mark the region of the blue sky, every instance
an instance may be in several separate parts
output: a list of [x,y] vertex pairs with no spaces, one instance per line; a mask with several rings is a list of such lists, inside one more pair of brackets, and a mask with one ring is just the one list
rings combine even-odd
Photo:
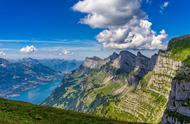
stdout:
[[[83,24],[79,23],[80,19],[91,13],[90,11],[83,13],[79,5],[75,10],[75,12],[72,8],[79,0],[16,0],[0,0],[0,53],[1,57],[14,58],[30,57],[45,58],[47,57],[52,58],[81,59],[87,56],[92,56],[97,55],[101,57],[104,57],[110,54],[114,51],[116,51],[115,46],[111,48],[105,48],[102,44],[97,41],[96,36],[101,32],[109,27],[90,28],[96,24]],[[166,42],[172,37],[187,34],[190,32],[190,12],[189,4],[190,6],[190,1],[186,0],[175,1],[173,0],[149,0],[147,3],[147,0],[143,0],[140,4],[141,4],[140,10],[146,13],[149,19],[146,19],[152,23],[151,31],[152,30],[159,33],[160,30],[164,29],[168,35]],[[29,53],[23,53],[19,50],[27,46],[34,46],[37,50],[32,51]],[[168,1],[168,5],[165,7],[162,6]],[[106,44],[106,45],[110,46],[110,43]],[[121,49],[127,49],[126,47],[124,48]],[[104,40],[100,39],[104,42]],[[109,29],[111,31],[113,30]]]

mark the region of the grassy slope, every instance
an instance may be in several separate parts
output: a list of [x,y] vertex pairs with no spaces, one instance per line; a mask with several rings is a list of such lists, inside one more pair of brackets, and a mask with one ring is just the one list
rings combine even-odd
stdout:
[[105,119],[92,116],[86,114],[78,113],[70,111],[62,110],[49,107],[40,106],[34,105],[28,103],[12,101],[7,100],[3,99],[0,99],[0,123],[5,124],[50,124],[95,124],[126,124],[126,122],[120,122],[112,120]]
[[169,51],[171,52],[171,57],[176,60],[181,61],[182,61],[188,65],[189,67],[190,65],[190,36],[183,36],[185,37],[175,38],[169,43],[168,50]]

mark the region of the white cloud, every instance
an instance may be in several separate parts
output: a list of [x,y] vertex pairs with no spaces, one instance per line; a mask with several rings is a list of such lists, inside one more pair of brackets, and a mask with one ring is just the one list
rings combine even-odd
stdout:
[[74,5],[73,9],[80,12],[87,13],[88,15],[82,19],[81,18],[81,23],[90,25],[91,27],[98,28],[104,28],[123,25],[129,20],[132,19],[134,15],[143,16],[144,16],[144,12],[140,10],[140,4],[139,0],[82,0],[84,1],[79,1],[78,3]]
[[162,14],[164,10],[169,6],[169,2],[167,1],[165,1],[160,7],[161,10],[160,11]]
[[73,53],[72,52],[68,50],[64,50],[63,53],[64,55],[68,55]]
[[62,50],[64,51],[59,51],[58,55],[62,56],[63,55],[72,55],[74,53],[69,50]]
[[25,53],[33,53],[37,51],[38,51],[38,49],[32,45],[31,46],[27,46],[20,49],[20,52]]
[[166,39],[167,35],[165,31],[163,30],[158,34],[151,28],[152,24],[148,19],[146,14],[141,8],[141,0],[82,0],[84,1],[80,1],[74,5],[73,9],[80,12],[88,14],[83,18],[82,18],[80,22],[84,24],[86,24],[94,28],[105,28],[105,30],[104,30],[97,35],[97,40],[101,43],[102,43],[104,47],[120,49],[132,48],[139,49],[158,49],[163,48],[162,42]]
[[0,51],[0,57],[5,57],[6,55],[7,54],[3,51]]
[[102,43],[104,47],[120,49],[124,49],[129,48],[134,49],[132,48],[139,49],[163,49],[164,47],[164,45],[162,45],[162,41],[167,38],[167,35],[165,31],[163,30],[159,33],[161,34],[156,34],[151,28],[152,23],[147,20],[139,20],[135,18],[130,21],[130,22],[123,26],[118,28],[113,28],[106,30],[105,30],[98,35],[97,37],[98,41]]

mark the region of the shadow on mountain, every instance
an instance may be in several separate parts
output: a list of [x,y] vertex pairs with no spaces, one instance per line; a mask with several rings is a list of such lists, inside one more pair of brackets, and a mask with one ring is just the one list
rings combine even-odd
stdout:
[[171,83],[172,83],[171,87],[171,91],[169,96],[169,100],[167,104],[167,107],[164,113],[163,120],[162,118],[162,123],[165,124],[172,123],[172,124],[176,123],[177,124],[190,123],[190,57],[187,58],[187,59],[183,61],[184,65],[181,66],[176,75],[173,79]]
[[125,77],[127,77],[127,82],[129,86],[133,86],[137,87],[139,83],[139,82],[146,74],[154,69],[155,65],[157,60],[158,54],[153,55],[150,59],[139,52],[135,56],[133,53],[126,51],[121,51],[119,54],[115,53],[112,54],[112,55],[105,59],[105,61],[109,59],[109,62],[101,67],[99,70],[102,70],[106,72],[107,73],[111,73],[109,74],[114,75],[114,79],[116,80]]
[[[144,77],[146,75],[154,69],[156,63],[158,58],[158,53],[150,58],[143,55],[139,52],[135,55],[127,51],[123,51],[118,54],[114,53],[110,56],[104,59],[98,58],[99,57],[86,58],[84,62],[80,67],[80,68],[74,71],[70,74],[66,75],[63,81],[62,86],[58,87],[44,102],[42,105],[46,105],[59,107],[61,108],[64,104],[64,108],[80,112],[88,113],[93,115],[97,115],[118,120],[122,120],[131,121],[131,123],[143,122],[141,118],[132,114],[135,112],[135,106],[130,109],[133,109],[132,113],[126,112],[128,108],[124,107],[128,98],[135,101],[130,102],[141,108],[150,103],[145,101],[141,107],[141,103],[137,104],[141,98],[141,96],[147,98],[146,95],[153,97],[148,93],[144,93],[145,95],[142,95],[142,92],[134,93],[135,89],[139,86],[139,83]],[[123,107],[123,110],[116,108],[120,102]],[[133,95],[137,96],[137,99],[133,99]],[[128,90],[131,95],[127,95]],[[150,111],[149,107],[146,111]],[[141,115],[141,111],[137,114]],[[157,100],[157,95],[154,99]],[[141,109],[144,114],[144,109]],[[143,115],[143,118],[145,121],[144,116],[146,115]]]

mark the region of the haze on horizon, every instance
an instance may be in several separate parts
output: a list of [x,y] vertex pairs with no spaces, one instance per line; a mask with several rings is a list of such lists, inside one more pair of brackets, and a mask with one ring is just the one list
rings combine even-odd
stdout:
[[[157,52],[158,49],[165,49],[169,40],[173,37],[184,34],[188,34],[190,29],[189,20],[190,22],[190,13],[184,13],[185,11],[189,11],[188,1],[183,2],[179,1],[165,0],[161,1],[145,0],[95,0],[85,0],[81,1],[77,0],[66,0],[68,1],[57,0],[53,1],[49,0],[23,0],[13,1],[9,0],[3,1],[0,1],[0,13],[1,17],[0,24],[0,58],[16,59],[28,57],[43,59],[48,58],[74,59],[81,60],[88,56],[98,56],[104,58],[116,51],[117,52],[121,50],[130,50],[134,53],[140,50],[148,57]],[[108,5],[110,9],[106,9]]]

